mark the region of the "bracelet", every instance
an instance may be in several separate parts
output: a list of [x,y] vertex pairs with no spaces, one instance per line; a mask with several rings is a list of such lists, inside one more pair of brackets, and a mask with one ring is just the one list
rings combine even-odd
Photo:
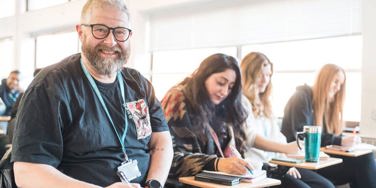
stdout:
[[217,158],[215,162],[215,167],[216,171],[219,171],[218,166],[218,165],[220,158]]

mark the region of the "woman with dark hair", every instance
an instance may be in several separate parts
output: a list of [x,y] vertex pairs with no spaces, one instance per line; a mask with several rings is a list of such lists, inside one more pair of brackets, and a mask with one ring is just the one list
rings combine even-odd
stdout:
[[[297,147],[295,142],[287,144],[286,141],[286,137],[281,133],[275,117],[272,112],[272,107],[270,99],[272,91],[272,84],[271,80],[273,73],[273,64],[265,55],[259,52],[251,52],[244,57],[241,63],[241,67],[244,101],[249,113],[247,120],[247,128],[255,132],[257,135],[254,143],[254,147],[249,147],[245,155],[246,158],[251,160],[255,163],[258,162],[263,163],[263,168],[268,171],[268,175],[274,178],[280,179],[282,183],[280,187],[293,188],[334,188],[334,185],[330,181],[313,171],[299,168],[291,168],[280,166],[272,170],[267,163],[271,158],[280,156],[283,153],[289,153],[291,147]],[[267,144],[272,141],[277,143]]]
[[[312,87],[306,85],[297,87],[296,91],[290,99],[285,107],[284,115],[282,123],[282,133],[286,136],[288,141],[295,141],[296,132],[303,131],[303,125],[322,126],[321,146],[336,145],[351,146],[360,140],[358,137],[351,135],[346,136],[342,135],[343,121],[343,107],[345,95],[346,77],[345,71],[340,67],[334,64],[326,64],[321,69]],[[334,156],[343,159],[343,163],[336,165],[317,171],[322,175],[329,179],[336,184],[350,183],[351,188],[376,188],[376,180],[374,177],[376,173],[376,166],[373,153],[356,157],[347,157],[335,155]]]
[[253,167],[239,156],[245,152],[245,145],[246,137],[244,127],[247,114],[242,107],[241,100],[241,78],[237,60],[231,56],[223,54],[215,54],[206,58],[192,75],[186,78],[180,83],[169,90],[162,101],[162,106],[173,138],[174,154],[173,162],[169,176],[168,183],[174,182],[174,187],[178,186],[177,181],[178,177],[183,176],[191,176],[196,174],[203,170],[211,170],[237,174],[245,174]]

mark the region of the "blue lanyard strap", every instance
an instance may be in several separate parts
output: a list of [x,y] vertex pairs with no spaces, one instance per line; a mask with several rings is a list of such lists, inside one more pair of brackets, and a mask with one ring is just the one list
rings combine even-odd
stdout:
[[[128,160],[128,158],[126,154],[125,143],[124,143],[128,128],[128,121],[126,113],[126,110],[124,110],[125,127],[123,135],[120,138],[120,135],[117,130],[115,126],[111,116],[108,110],[101,94],[97,86],[97,85],[92,77],[89,73],[86,68],[83,64],[82,60],[82,58],[80,62],[84,73],[90,83],[90,84],[98,98],[106,114],[109,119],[113,129],[115,129],[114,130],[121,145],[122,150],[125,156],[125,159]],[[123,81],[120,70],[117,74],[117,78],[119,83],[122,99],[124,104],[122,104],[123,107],[125,105],[125,101],[124,86]]]

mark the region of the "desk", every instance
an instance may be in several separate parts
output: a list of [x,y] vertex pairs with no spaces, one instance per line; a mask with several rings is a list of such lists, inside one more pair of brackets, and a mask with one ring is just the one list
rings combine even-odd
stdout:
[[276,179],[268,178],[258,181],[254,183],[248,183],[242,182],[236,185],[230,186],[223,185],[194,180],[194,177],[192,176],[188,177],[181,177],[179,178],[179,182],[189,185],[191,185],[204,188],[252,188],[267,187],[271,186],[280,185],[281,183],[281,181]]
[[0,116],[0,134],[6,134],[7,132],[8,121],[12,118],[9,116]]
[[323,168],[341,163],[342,163],[343,160],[339,158],[335,158],[329,157],[331,158],[324,159],[320,159],[320,161],[318,162],[309,162],[297,163],[293,163],[278,161],[273,160],[269,161],[271,163],[283,166],[295,167],[307,169],[312,170],[317,170]]
[[0,116],[0,122],[8,122],[11,118],[11,116]]
[[363,155],[368,154],[374,151],[370,150],[358,150],[350,152],[343,151],[330,149],[324,147],[323,146],[320,150],[328,154],[338,155],[342,156],[351,157],[357,157]]

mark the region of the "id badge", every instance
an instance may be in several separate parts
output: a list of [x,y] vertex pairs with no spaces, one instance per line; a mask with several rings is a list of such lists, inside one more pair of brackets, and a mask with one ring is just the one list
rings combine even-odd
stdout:
[[136,160],[128,160],[123,162],[122,162],[120,166],[117,169],[117,173],[120,178],[122,182],[126,182],[128,183],[134,179],[141,176],[141,173],[138,167],[138,161]]

